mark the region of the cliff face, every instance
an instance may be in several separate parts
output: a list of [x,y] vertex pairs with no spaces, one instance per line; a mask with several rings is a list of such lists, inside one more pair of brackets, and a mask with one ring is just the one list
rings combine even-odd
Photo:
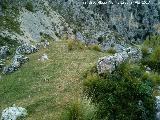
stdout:
[[[160,15],[159,17],[160,10],[158,6],[159,6],[159,1],[157,0],[153,0],[151,1],[147,0],[144,2],[140,0],[139,1],[131,0],[119,1],[121,0],[110,0],[110,2],[106,3],[107,0],[103,0],[103,2],[98,0],[94,0],[90,1],[87,0],[79,1],[63,0],[60,2],[61,1],[51,2],[57,5],[58,3],[61,12],[65,13],[64,11],[70,11],[66,14],[70,13],[74,14],[68,17],[71,17],[67,19],[74,21],[75,22],[79,21],[82,25],[83,27],[81,28],[87,28],[88,24],[91,24],[89,28],[95,31],[101,31],[106,32],[107,28],[113,31],[117,32],[126,39],[129,40],[135,40],[139,41],[144,39],[149,35],[159,33],[158,28],[159,30],[159,25]],[[97,19],[97,15],[99,15],[98,17]]]
[[[125,2],[129,4],[122,4],[123,3],[118,1],[111,5],[104,6],[104,5],[100,7],[100,10],[104,16],[108,16],[107,17],[108,22],[111,27],[110,28],[116,31],[121,35],[127,39],[130,40],[141,40],[145,39],[148,35],[153,33],[157,31],[156,30],[155,27],[158,25],[159,21],[159,13],[158,15],[159,10],[158,6],[158,2],[157,0],[153,0],[149,2],[148,3],[150,4],[147,4],[147,0],[145,4],[143,2],[137,3],[136,3],[132,0],[128,0]],[[115,4],[119,2],[121,5],[117,4]],[[103,10],[107,9],[106,10],[104,13]],[[132,5],[131,3],[132,1]]]
[[[89,39],[97,39],[101,36],[106,36],[113,32],[117,34],[122,38],[130,42],[138,41],[139,42],[143,40],[148,36],[152,34],[160,34],[160,25],[159,23],[160,19],[160,15],[159,0],[151,0],[153,1],[146,0],[145,3],[141,0],[137,1],[133,0],[125,0],[125,2],[121,0],[112,0],[108,3],[104,0],[101,1],[97,0],[88,1],[90,0],[82,0],[84,1],[78,0],[75,1],[71,0],[39,0],[41,1],[36,0],[32,0],[32,4],[33,6],[34,12],[29,12],[24,9],[28,1],[17,0],[15,1],[11,0],[7,0],[9,5],[13,5],[18,6],[19,10],[21,11],[20,16],[20,25],[25,35],[28,35],[28,38],[35,39],[40,39],[39,33],[42,32],[47,33],[53,37],[53,38],[57,39],[56,35],[61,36],[66,33],[66,28],[68,33],[72,34],[72,30],[69,28],[73,28],[73,32],[80,32]],[[4,14],[3,10],[6,6],[3,4],[5,0],[1,0],[0,15]]]
[[5,37],[9,37],[9,38],[27,42],[32,41],[39,41],[45,36],[49,36],[47,37],[54,39],[52,40],[57,40],[65,34],[72,34],[72,31],[68,25],[65,21],[65,19],[57,12],[52,9],[49,5],[47,1],[43,0],[39,1],[40,0],[34,0],[31,2],[19,0],[15,1],[9,0],[6,2],[2,1],[1,8],[0,30],[1,30],[0,35],[1,36]]

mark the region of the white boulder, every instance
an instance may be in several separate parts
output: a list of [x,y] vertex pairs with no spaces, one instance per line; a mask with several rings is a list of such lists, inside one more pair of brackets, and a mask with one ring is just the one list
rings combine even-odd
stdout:
[[13,106],[15,107],[9,107],[2,111],[2,113],[1,120],[15,120],[19,117],[23,117],[27,115],[27,110],[25,108],[19,107]]

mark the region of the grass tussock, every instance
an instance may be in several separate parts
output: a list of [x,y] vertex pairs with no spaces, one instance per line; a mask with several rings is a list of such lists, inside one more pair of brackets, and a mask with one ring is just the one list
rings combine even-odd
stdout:
[[68,50],[71,50],[69,51],[79,49],[84,50],[85,48],[85,44],[77,40],[69,40],[67,41],[68,45]]
[[92,50],[100,52],[102,52],[100,45],[96,44],[97,45],[91,45],[87,47],[91,50]]
[[61,120],[94,120],[94,115],[95,117],[96,110],[95,106],[91,105],[91,103],[87,100],[76,100],[70,103],[69,104],[66,108],[62,115],[61,116]]
[[160,45],[160,36],[158,35],[153,35],[155,36],[151,36],[146,39],[143,44],[145,46],[149,47],[154,48]]
[[83,43],[77,40],[67,40],[67,42],[68,46],[67,44],[68,48],[69,51],[74,50],[78,50],[76,49],[83,50],[87,50],[87,49],[95,51],[102,52],[100,45],[96,44],[94,45],[86,46],[85,43]]
[[116,52],[116,50],[115,49],[111,47],[111,49],[110,47],[107,51],[107,53],[111,54],[115,54]]

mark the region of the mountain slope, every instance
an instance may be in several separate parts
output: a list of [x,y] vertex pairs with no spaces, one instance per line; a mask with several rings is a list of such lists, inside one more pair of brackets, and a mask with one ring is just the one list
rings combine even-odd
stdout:
[[[28,111],[29,115],[23,119],[27,120],[31,120],[35,119],[40,120],[59,120],[60,115],[61,113],[70,101],[80,98],[82,94],[81,95],[82,90],[81,77],[84,71],[93,66],[96,61],[101,57],[106,55],[106,53],[99,52],[86,49],[87,50],[78,50],[68,51],[67,43],[64,39],[64,41],[58,41],[52,42],[50,46],[46,49],[42,48],[39,52],[28,56],[31,60],[23,66],[20,70],[14,73],[9,75],[3,76],[4,78],[0,83],[0,97],[0,104],[1,102],[0,110],[2,110],[9,106],[14,104],[25,107]],[[49,60],[44,62],[38,60],[45,52],[48,56]]]

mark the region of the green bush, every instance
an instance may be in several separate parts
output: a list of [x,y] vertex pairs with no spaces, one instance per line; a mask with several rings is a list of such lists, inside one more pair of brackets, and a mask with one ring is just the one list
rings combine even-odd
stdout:
[[102,119],[109,120],[121,120],[119,119],[128,120],[140,120],[147,119],[151,120],[154,119],[155,108],[154,103],[155,100],[152,94],[153,94],[152,83],[152,79],[148,79],[148,77],[144,77],[145,72],[138,66],[136,65],[132,65],[125,63],[124,63],[119,66],[116,69],[112,74],[108,73],[102,76],[99,76],[96,72],[95,74],[91,73],[86,73],[89,75],[86,75],[84,82],[84,92],[88,98],[90,98],[93,103],[97,105],[98,109],[96,113],[96,118],[100,120]]
[[92,45],[88,47],[90,50],[94,50],[99,52],[103,52],[102,51],[100,46],[96,44],[97,45]]
[[33,6],[32,2],[27,2],[26,6],[24,7],[29,11],[34,12],[33,7]]
[[158,46],[151,55],[151,59],[156,62],[156,61],[160,61],[160,46]]
[[81,101],[83,100],[77,100],[73,102],[72,102],[67,106],[65,110],[62,114],[61,116],[61,120],[94,120],[94,116],[96,109],[93,105],[91,105],[87,100],[83,101],[85,100]]
[[152,54],[148,55],[149,56],[143,57],[143,58],[141,62],[144,66],[148,66],[153,70],[159,72],[160,72],[160,46],[156,48],[155,49]]
[[142,47],[141,52],[142,50],[142,56],[143,58],[148,56],[149,55],[148,51],[148,47]]
[[146,39],[143,44],[145,45],[143,46],[152,47],[150,48],[155,48],[160,45],[160,35],[153,35],[155,36],[151,36],[151,37]]
[[68,50],[82,49],[85,49],[85,45],[81,42],[76,40],[68,40],[68,44],[67,42],[68,46]]
[[[141,61],[142,65],[147,66],[148,66],[153,70],[160,73],[160,66],[159,68],[160,64],[160,36],[158,35],[153,35],[155,36],[151,36],[149,40],[149,37],[148,39],[144,41],[142,50],[143,58]],[[148,53],[148,48],[152,48],[153,50],[153,52],[152,53]]]
[[107,53],[111,54],[115,54],[116,52],[116,50],[115,49],[111,47],[111,49],[110,47],[107,51]]

